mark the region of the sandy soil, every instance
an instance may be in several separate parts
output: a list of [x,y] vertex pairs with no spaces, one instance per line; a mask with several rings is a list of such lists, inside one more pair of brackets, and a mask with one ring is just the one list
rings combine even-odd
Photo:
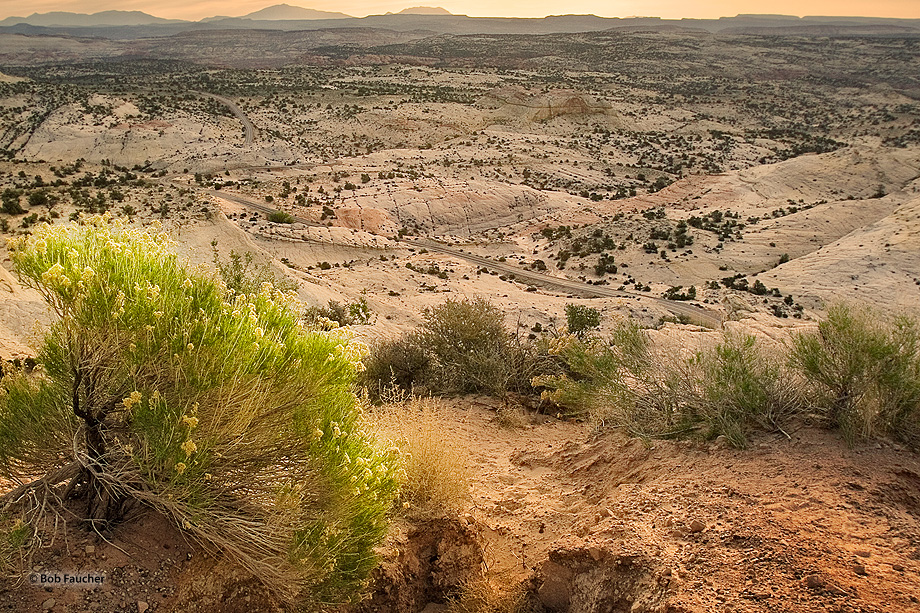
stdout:
[[[444,433],[465,449],[472,476],[472,501],[457,523],[429,523],[426,535],[401,522],[402,550],[384,547],[386,565],[398,567],[398,587],[378,579],[375,595],[361,611],[436,611],[463,577],[527,589],[535,610],[580,612],[623,611],[817,611],[916,612],[920,598],[920,458],[886,442],[850,449],[835,434],[802,425],[784,435],[762,435],[745,451],[731,450],[722,445],[656,441],[651,445],[610,432],[595,435],[583,424],[538,417],[523,427],[507,428],[497,424],[494,400],[473,397],[449,402],[442,414]],[[120,529],[106,542],[75,529],[35,560],[35,569],[98,570],[109,574],[103,590],[39,589],[0,583],[2,611],[138,611],[203,611],[224,601],[223,611],[272,611],[270,600],[253,584],[187,545],[163,521],[148,515]],[[428,543],[430,562],[455,569],[446,575],[418,573],[405,563],[418,542]],[[388,598],[415,582],[421,585],[397,610]],[[455,563],[480,556],[484,564],[460,570]]]

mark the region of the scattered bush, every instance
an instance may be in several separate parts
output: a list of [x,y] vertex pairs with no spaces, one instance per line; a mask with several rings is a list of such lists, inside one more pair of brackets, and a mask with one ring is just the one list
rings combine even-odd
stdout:
[[[588,415],[601,426],[613,420],[618,426],[627,426],[638,421],[633,417],[644,390],[635,389],[635,384],[648,379],[652,368],[653,358],[647,334],[634,322],[625,319],[615,327],[609,341],[594,337],[586,339],[569,334],[552,339],[549,352],[561,358],[569,372],[565,374],[540,377],[533,383],[548,389],[543,392],[544,399],[549,400],[566,410],[569,415]],[[629,430],[638,433],[634,428]]]
[[396,385],[408,392],[423,390],[432,393],[465,393],[482,392],[500,396],[510,393],[533,394],[531,380],[536,376],[558,370],[558,361],[547,353],[539,343],[531,343],[507,331],[504,326],[502,312],[486,300],[478,299],[450,300],[424,312],[424,321],[418,330],[393,341],[380,342],[369,361],[363,381],[373,399],[389,385]]
[[20,203],[21,191],[7,187],[0,195],[0,203],[1,201],[0,210],[5,213],[12,215],[22,214],[25,212]]
[[621,428],[633,435],[648,438],[680,436],[694,434],[709,439],[723,434],[736,447],[745,447],[748,433],[755,428],[775,429],[798,407],[798,398],[792,394],[776,361],[767,358],[752,337],[726,334],[722,343],[711,350],[700,352],[688,360],[656,354],[650,345],[647,334],[633,322],[625,321],[616,326],[609,340],[570,337],[557,339],[556,350],[571,371],[570,375],[543,378],[538,382],[548,388],[547,397],[573,414],[587,414],[598,428]]
[[369,355],[365,362],[366,369],[361,375],[359,382],[364,386],[372,401],[380,402],[385,391],[395,387],[410,394],[423,393],[428,385],[432,368],[432,359],[415,332],[393,339],[379,342],[372,347]]
[[569,303],[565,305],[565,311],[568,331],[580,337],[587,332],[600,326],[601,314],[597,309],[583,305],[578,305]]
[[336,301],[329,301],[326,307],[311,307],[305,310],[304,319],[309,323],[316,326],[327,328],[354,325],[368,325],[373,319],[373,314],[365,298],[361,297],[357,300],[343,305]]
[[291,224],[295,221],[294,217],[290,214],[286,212],[282,211],[274,211],[267,216],[267,220],[274,223]]
[[449,300],[424,312],[424,321],[419,331],[419,340],[432,356],[436,369],[435,376],[438,381],[438,390],[465,393],[500,389],[507,378],[508,333],[504,328],[502,311],[484,299],[477,298],[470,300]]
[[801,403],[799,388],[791,374],[781,367],[782,360],[768,354],[758,346],[753,336],[726,333],[723,342],[710,351],[699,353],[689,364],[697,382],[688,395],[688,409],[693,410],[694,406],[709,430],[703,433],[708,439],[723,434],[733,446],[741,448],[745,446],[751,429],[773,431],[781,429],[781,425],[800,409]]
[[682,291],[684,286],[672,286],[663,293],[663,298],[667,300],[682,301],[688,301],[695,300],[697,296],[697,291],[695,286],[690,286],[686,291]]
[[212,244],[212,260],[216,271],[227,288],[237,295],[254,295],[260,293],[266,283],[283,292],[297,291],[299,285],[286,277],[279,278],[272,270],[269,264],[255,264],[252,252],[241,254],[231,250],[227,261],[222,260],[218,251],[216,240]]
[[351,389],[362,351],[340,335],[305,332],[288,297],[268,286],[254,294],[224,294],[214,281],[194,275],[179,262],[167,237],[111,226],[98,217],[86,226],[45,226],[11,244],[11,256],[22,281],[40,293],[58,317],[39,345],[40,374],[8,373],[0,380],[0,477],[11,480],[46,474],[0,499],[3,512],[34,525],[44,510],[67,498],[83,500],[83,517],[99,529],[119,521],[138,504],[162,513],[207,550],[233,559],[284,601],[315,608],[355,598],[374,563],[373,550],[386,531],[386,516],[397,489],[395,458],[379,452],[358,432],[358,412]]
[[826,319],[820,323],[816,333],[800,334],[793,339],[790,358],[792,365],[807,379],[816,404],[833,426],[839,426],[849,442],[875,435],[891,436],[913,444],[920,443],[920,327],[916,320],[902,316],[886,320],[868,308],[839,304],[830,308]]

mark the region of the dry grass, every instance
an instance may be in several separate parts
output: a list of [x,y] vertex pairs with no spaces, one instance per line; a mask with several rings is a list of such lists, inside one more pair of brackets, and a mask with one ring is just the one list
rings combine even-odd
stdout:
[[521,407],[507,404],[498,408],[495,415],[494,422],[503,428],[512,429],[517,429],[525,427],[530,423],[527,414]]
[[482,578],[464,584],[456,597],[449,602],[448,613],[522,613],[528,609],[527,604],[526,591],[523,585],[498,586],[486,579]]
[[461,445],[450,438],[445,428],[444,408],[437,399],[428,398],[397,396],[381,407],[376,407],[368,414],[373,428],[381,441],[399,449],[400,475],[402,485],[400,500],[408,515],[415,517],[427,517],[457,514],[470,499],[470,479],[467,456]]

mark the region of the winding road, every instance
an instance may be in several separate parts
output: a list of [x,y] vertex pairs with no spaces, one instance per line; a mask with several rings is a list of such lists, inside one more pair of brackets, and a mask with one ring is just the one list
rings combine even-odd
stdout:
[[[688,318],[691,323],[718,330],[723,322],[719,314],[707,309],[687,303],[667,300],[640,293],[613,289],[604,286],[592,285],[575,280],[553,276],[522,268],[511,264],[500,262],[459,249],[446,246],[431,240],[402,238],[397,240],[405,245],[437,252],[492,270],[512,275],[517,280],[525,280],[533,284],[587,297],[616,298],[639,298],[654,302],[676,315]],[[247,197],[218,190],[200,189],[200,191],[255,210],[267,215],[278,210]],[[295,222],[311,226],[321,226],[315,222],[294,216]]]
[[612,289],[608,287],[588,284],[579,281],[557,277],[525,269],[506,263],[499,262],[458,249],[449,247],[429,240],[410,240],[402,239],[401,242],[431,251],[435,251],[458,258],[488,269],[514,275],[515,279],[520,279],[547,287],[560,289],[568,293],[578,294],[587,297],[629,297],[649,300],[658,304],[676,315],[681,315],[689,318],[690,322],[706,327],[716,329],[721,328],[722,320],[719,314],[704,308],[682,302],[667,300],[639,293]]
[[193,91],[194,94],[211,98],[223,104],[232,112],[234,116],[242,122],[244,131],[244,145],[249,145],[253,143],[257,135],[257,131],[253,123],[237,104],[228,98],[207,92]]
[[[267,215],[274,213],[279,212],[279,209],[271,207],[252,198],[228,192],[217,190],[202,188],[194,188],[199,192],[208,194],[242,206],[250,208]],[[321,224],[299,217],[293,216],[294,222],[312,226],[317,226]]]

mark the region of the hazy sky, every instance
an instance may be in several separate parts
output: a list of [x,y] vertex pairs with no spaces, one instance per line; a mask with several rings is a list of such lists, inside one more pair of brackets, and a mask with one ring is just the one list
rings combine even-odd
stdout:
[[398,11],[409,6],[441,6],[454,13],[475,16],[509,16],[532,17],[568,13],[591,13],[603,16],[622,17],[638,15],[671,18],[689,17],[712,18],[747,13],[763,13],[797,15],[848,15],[920,18],[920,0],[689,0],[570,0],[563,2],[556,0],[449,0],[442,1],[356,0],[44,0],[0,0],[0,18],[13,15],[26,16],[34,12],[65,11],[88,13],[111,9],[140,10],[164,18],[195,19],[217,15],[239,16],[275,4],[282,3],[329,11],[337,11],[356,16]]

